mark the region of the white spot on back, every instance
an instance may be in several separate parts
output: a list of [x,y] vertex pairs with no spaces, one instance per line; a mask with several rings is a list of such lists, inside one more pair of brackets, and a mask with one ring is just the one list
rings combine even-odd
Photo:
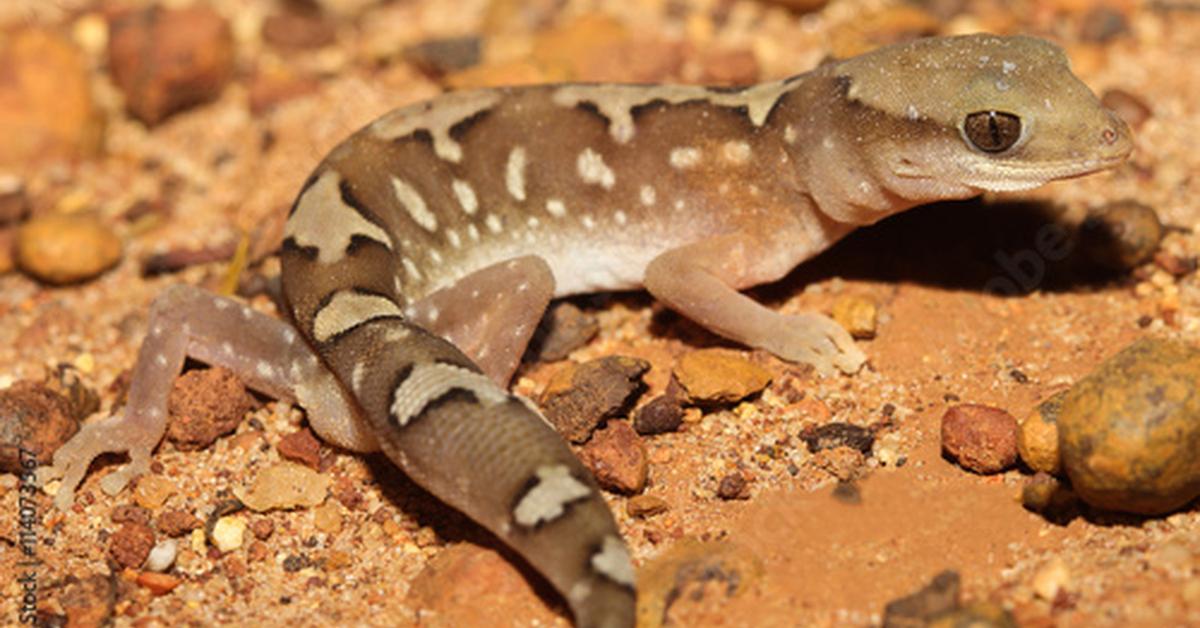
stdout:
[[373,319],[386,316],[402,316],[401,309],[391,300],[382,296],[357,292],[350,290],[342,290],[335,293],[328,303],[317,312],[313,320],[313,337],[319,342],[324,342],[337,335],[358,325]]
[[546,209],[548,213],[555,217],[560,218],[566,215],[567,211],[565,205],[561,200],[555,199],[551,199],[546,201]]
[[735,164],[744,164],[750,161],[752,154],[752,150],[750,146],[746,141],[734,140],[725,143],[723,147],[723,156],[725,160]]
[[402,264],[408,276],[415,281],[419,281],[422,276],[415,264],[410,258],[404,257],[402,260]]
[[339,186],[339,175],[333,171],[326,171],[303,194],[297,202],[296,210],[286,223],[284,238],[292,237],[299,246],[317,248],[319,262],[325,264],[335,263],[344,257],[345,251],[354,235],[362,236],[380,243],[392,251],[393,243],[387,232],[377,225],[367,220],[356,210],[343,202]]
[[397,199],[416,223],[426,230],[435,233],[438,225],[436,217],[428,208],[426,202],[417,190],[408,183],[398,178],[393,176],[392,181],[393,189]]
[[478,202],[477,197],[472,187],[469,183],[455,178],[452,183],[452,189],[463,211],[468,215],[474,215],[478,208]]
[[576,164],[578,174],[585,183],[598,185],[605,189],[611,189],[615,184],[615,175],[613,171],[605,162],[602,156],[590,147],[584,149],[578,156]]
[[678,147],[671,150],[669,154],[669,163],[675,169],[680,170],[692,168],[699,164],[701,158],[701,154],[700,150],[694,147]]
[[462,247],[462,242],[460,237],[456,230],[452,229],[448,229],[446,232],[447,239],[451,246],[457,249]]
[[496,214],[489,214],[486,219],[485,222],[486,227],[493,233],[498,233],[502,231],[503,227],[501,219]]
[[640,190],[640,199],[643,205],[648,206],[653,206],[656,202],[656,189],[650,185],[643,185]]
[[513,518],[520,526],[531,527],[554,520],[564,514],[568,505],[573,502],[588,497],[591,492],[588,486],[571,475],[568,466],[561,464],[540,466],[535,472],[536,482],[522,497],[513,510]]
[[596,225],[595,221],[591,215],[584,215],[581,220],[582,224],[585,228],[589,230],[594,229]]
[[526,197],[525,183],[525,172],[527,156],[524,147],[517,146],[510,151],[505,170],[505,179],[506,187],[510,195],[518,201],[524,201]]
[[628,219],[626,213],[621,210],[617,210],[614,214],[614,219],[618,225],[625,225]]
[[467,228],[468,236],[471,240],[476,242],[480,240],[480,236],[479,232],[477,228],[474,224],[469,224]]

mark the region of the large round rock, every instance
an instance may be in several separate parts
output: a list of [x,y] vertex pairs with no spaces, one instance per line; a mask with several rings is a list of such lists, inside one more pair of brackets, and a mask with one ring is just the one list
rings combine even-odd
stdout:
[[1100,508],[1152,515],[1178,509],[1200,494],[1200,350],[1182,342],[1156,338],[1143,338],[1124,349],[1078,383],[1067,393],[1059,420],[1059,441],[1063,466],[1078,494],[1087,502]]

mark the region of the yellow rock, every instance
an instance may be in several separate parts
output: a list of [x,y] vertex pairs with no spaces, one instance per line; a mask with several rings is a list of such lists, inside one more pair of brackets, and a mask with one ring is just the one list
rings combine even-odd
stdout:
[[675,367],[674,375],[693,401],[701,402],[732,403],[764,389],[772,380],[769,372],[744,358],[738,352],[724,349],[703,349],[684,355]]
[[1200,495],[1200,389],[1200,350],[1182,341],[1146,337],[1125,348],[1071,388],[1064,400],[1058,426],[1062,464],[1076,492],[1091,505],[1106,509],[1153,515],[1173,511]]
[[50,214],[30,220],[18,229],[15,245],[15,260],[20,268],[39,280],[56,285],[73,283],[93,278],[117,264],[122,256],[122,241],[103,223],[93,216],[85,214]]
[[1064,390],[1057,393],[1037,406],[1032,413],[1021,422],[1018,434],[1018,448],[1021,459],[1033,470],[1057,475],[1060,469],[1060,458],[1058,446],[1058,428],[1057,423],[1063,399],[1068,391]]
[[873,339],[876,334],[878,308],[872,300],[858,296],[843,296],[836,301],[832,309],[832,318],[856,339]]

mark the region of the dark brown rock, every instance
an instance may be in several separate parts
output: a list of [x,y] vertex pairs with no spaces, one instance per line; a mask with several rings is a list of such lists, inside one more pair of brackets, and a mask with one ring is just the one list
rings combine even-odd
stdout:
[[1017,440],[1018,426],[1016,420],[1007,412],[997,408],[975,404],[961,404],[949,408],[942,418],[941,434],[943,451],[966,469],[983,474],[997,473],[1014,465],[1018,456]]
[[591,471],[600,485],[604,488],[612,491],[629,494],[638,493],[645,487],[648,471],[648,457],[644,446],[633,428],[625,421],[610,421],[605,428],[596,432],[591,440],[580,452],[580,458]]
[[564,359],[574,350],[585,345],[598,333],[599,325],[594,315],[586,313],[570,302],[562,301],[552,306],[543,318],[530,343],[527,354],[537,361],[555,361]]
[[232,76],[234,65],[234,43],[229,23],[203,3],[180,9],[163,9],[156,7],[123,13],[113,20],[110,27],[109,59],[114,81],[125,95],[127,108],[137,118],[150,125],[156,124],[172,114],[216,98]]
[[682,423],[684,412],[679,400],[673,396],[664,394],[657,397],[638,409],[633,420],[633,426],[638,433],[644,435],[651,435],[672,432],[676,431]]
[[804,429],[798,436],[805,442],[810,452],[815,453],[822,450],[838,447],[848,447],[869,455],[874,443],[874,434],[867,428],[842,422],[835,422]]
[[1125,348],[1072,387],[1064,400],[1059,418],[1059,445],[1063,467],[1079,497],[1095,507],[1151,515],[1169,512],[1183,506],[1200,494],[1200,386],[1200,349],[1178,340],[1145,337]]
[[605,418],[619,415],[634,402],[644,388],[641,377],[649,368],[649,363],[640,359],[618,356],[611,356],[570,367],[562,371],[550,381],[540,400],[540,404],[546,417],[566,439],[576,443],[585,441],[598,424]]
[[123,567],[138,569],[145,561],[155,543],[155,536],[153,530],[144,523],[129,522],[122,525],[109,539],[109,554],[115,561]]
[[167,436],[179,449],[189,451],[202,449],[212,444],[219,437],[234,431],[245,415],[257,406],[257,402],[247,391],[241,381],[228,370],[221,368],[188,371],[179,378],[172,389],[168,402],[169,420]]
[[28,381],[20,381],[7,389],[0,391],[0,471],[17,474],[27,471],[31,460],[36,460],[38,464],[49,464],[55,451],[78,431],[78,422],[72,418],[69,400],[41,384]]
[[131,504],[126,504],[114,508],[110,515],[110,520],[114,523],[120,524],[127,523],[135,523],[143,525],[147,525],[150,520],[149,511],[144,508]]
[[282,437],[277,449],[283,458],[299,462],[314,469],[319,468],[320,460],[319,455],[321,444],[307,427]]
[[727,500],[741,500],[748,499],[750,495],[749,485],[745,477],[742,473],[735,471],[724,476],[718,483],[717,496],[722,499]]

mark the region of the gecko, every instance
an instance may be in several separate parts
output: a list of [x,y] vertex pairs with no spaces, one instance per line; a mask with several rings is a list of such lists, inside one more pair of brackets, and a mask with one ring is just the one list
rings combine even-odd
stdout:
[[1052,43],[1025,36],[973,35],[915,40],[824,65],[790,78],[743,87],[667,85],[558,84],[456,91],[386,114],[344,140],[316,166],[291,207],[280,252],[286,322],[190,286],[169,287],[152,305],[125,406],[109,417],[88,423],[57,452],[44,478],[62,477],[55,502],[68,507],[93,458],[105,452],[127,453],[130,462],[101,478],[100,488],[113,495],[148,469],[152,453],[165,432],[167,395],[187,356],[234,370],[252,388],[302,406],[314,431],[331,444],[356,452],[381,451],[418,484],[485,527],[516,551],[562,595],[578,626],[629,627],[635,623],[635,575],[630,556],[594,479],[531,403],[507,391],[509,381],[550,299],[587,292],[644,288],[655,298],[713,333],[829,374],[857,372],[867,358],[844,329],[820,313],[780,314],[743,295],[742,289],[776,280],[855,229],[920,204],[1032,187],[1115,167],[1133,150],[1129,129],[1070,71],[1066,53]]

